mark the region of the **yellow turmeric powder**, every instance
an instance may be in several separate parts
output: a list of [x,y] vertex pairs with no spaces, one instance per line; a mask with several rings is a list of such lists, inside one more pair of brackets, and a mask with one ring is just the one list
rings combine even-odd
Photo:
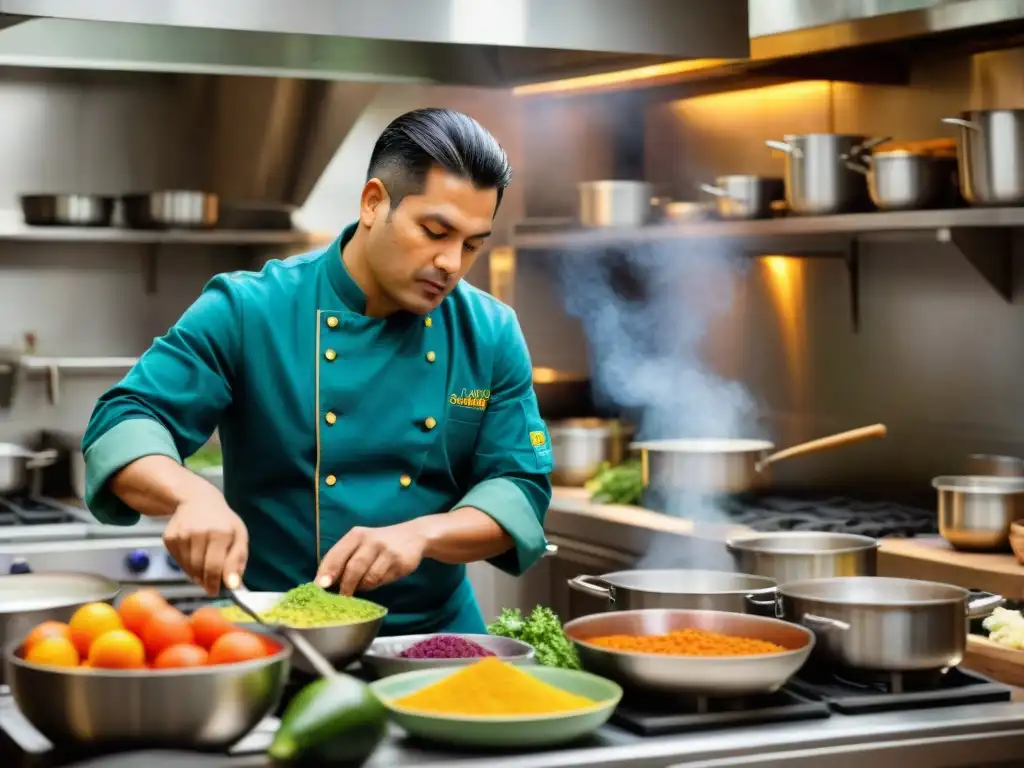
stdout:
[[591,707],[596,703],[585,697],[570,693],[536,678],[515,666],[501,661],[496,657],[489,657],[463,668],[431,685],[397,700],[394,704],[403,709],[429,714],[501,716],[545,715],[577,711]]

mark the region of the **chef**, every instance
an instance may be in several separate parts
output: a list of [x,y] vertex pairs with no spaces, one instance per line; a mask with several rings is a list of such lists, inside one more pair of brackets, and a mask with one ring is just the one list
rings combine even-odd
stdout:
[[[170,516],[163,539],[178,565],[213,595],[224,584],[278,592],[312,580],[347,594],[362,593],[389,609],[386,633],[484,632],[483,618],[467,579],[465,564],[485,560],[515,576],[534,565],[545,549],[543,521],[550,498],[551,447],[532,386],[532,366],[517,318],[510,308],[461,280],[483,249],[512,171],[504,151],[490,133],[464,113],[426,108],[400,116],[383,131],[372,152],[357,219],[326,249],[267,264],[261,271],[218,274],[166,335],[157,339],[123,380],[99,399],[84,438],[89,509],[103,523],[130,525],[145,516]],[[182,461],[205,443],[217,427],[224,457],[224,494],[182,466]]]

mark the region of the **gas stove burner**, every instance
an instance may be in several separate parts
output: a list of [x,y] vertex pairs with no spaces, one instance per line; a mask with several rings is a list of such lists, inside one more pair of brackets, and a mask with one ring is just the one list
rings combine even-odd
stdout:
[[770,695],[735,698],[684,697],[661,697],[647,693],[627,692],[612,718],[612,723],[643,736],[654,736],[683,733],[738,726],[828,718],[831,714],[827,703],[811,700],[793,691],[782,690]]
[[857,689],[873,692],[899,694],[940,689],[947,670],[932,670],[908,672],[881,672],[846,669],[831,674],[837,683]]
[[937,516],[934,511],[891,502],[866,502],[846,497],[794,498],[775,496],[747,496],[723,499],[721,504],[731,523],[743,525],[760,532],[809,531],[859,534],[875,538],[890,536],[910,537],[937,533]]
[[19,494],[0,498],[0,525],[49,525],[78,522],[78,519],[69,508],[54,500],[26,494]]
[[825,702],[834,711],[849,715],[934,708],[939,707],[1006,701],[1011,700],[1011,689],[977,674],[954,667],[947,672],[931,671],[907,673],[891,673],[863,672],[849,669],[829,670],[811,663],[787,684],[787,688],[812,700]]

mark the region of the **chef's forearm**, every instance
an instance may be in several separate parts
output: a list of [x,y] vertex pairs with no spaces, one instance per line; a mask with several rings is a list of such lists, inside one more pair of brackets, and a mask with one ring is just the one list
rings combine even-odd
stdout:
[[504,529],[489,516],[477,508],[463,507],[446,513],[426,516],[416,519],[411,523],[425,540],[424,556],[447,564],[464,564],[493,558],[511,549],[515,542]]
[[130,508],[146,516],[167,516],[173,514],[183,500],[205,494],[221,494],[215,487],[171,458],[160,455],[150,455],[135,460],[116,473],[109,481],[112,492]]

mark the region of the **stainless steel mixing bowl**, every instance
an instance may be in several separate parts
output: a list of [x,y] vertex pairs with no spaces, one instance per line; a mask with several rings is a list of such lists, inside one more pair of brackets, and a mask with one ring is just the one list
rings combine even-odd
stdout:
[[[89,602],[103,602],[112,603],[118,594],[120,587],[116,582],[93,574],[68,572],[52,572],[48,573],[8,575],[0,576],[0,649],[13,642],[22,640],[36,625],[49,620],[67,622],[79,607]],[[6,682],[3,667],[0,663],[0,685]]]
[[[423,634],[379,638],[374,641],[362,658],[363,664],[369,667],[379,678],[418,670],[464,666],[479,661],[479,658],[402,658],[399,654],[416,643],[439,635]],[[458,637],[478,644],[496,655],[506,662],[514,664],[529,664],[533,662],[534,650],[529,644],[515,639],[489,635],[471,634],[439,633],[448,636]]]
[[[386,612],[382,607],[383,615],[370,621],[313,628],[295,628],[299,633],[323,656],[337,669],[342,669],[352,662],[360,658],[373,642],[381,629]],[[285,593],[277,592],[253,592],[246,591],[239,593],[246,605],[260,613],[271,609],[283,598]],[[295,668],[309,675],[315,675],[316,671],[312,667],[300,654],[296,654],[292,663]],[[257,623],[239,623],[248,630],[270,634],[274,632]]]
[[213,750],[222,750],[239,740],[275,709],[288,677],[292,650],[286,643],[275,656],[242,663],[172,670],[115,670],[50,667],[31,664],[20,657],[20,642],[14,642],[5,649],[6,677],[16,704],[29,722],[55,745],[74,743],[105,746]]
[[[717,611],[674,609],[649,609],[595,614],[574,620],[565,625],[564,632],[576,645],[583,666],[586,670],[618,682],[626,688],[663,694],[717,697],[735,697],[771,693],[777,690],[804,665],[815,644],[814,634],[804,627],[772,618]],[[741,656],[691,656],[614,651],[589,643],[587,639],[613,635],[660,635],[687,628],[699,629],[724,635],[770,641],[786,648],[784,652]]]

